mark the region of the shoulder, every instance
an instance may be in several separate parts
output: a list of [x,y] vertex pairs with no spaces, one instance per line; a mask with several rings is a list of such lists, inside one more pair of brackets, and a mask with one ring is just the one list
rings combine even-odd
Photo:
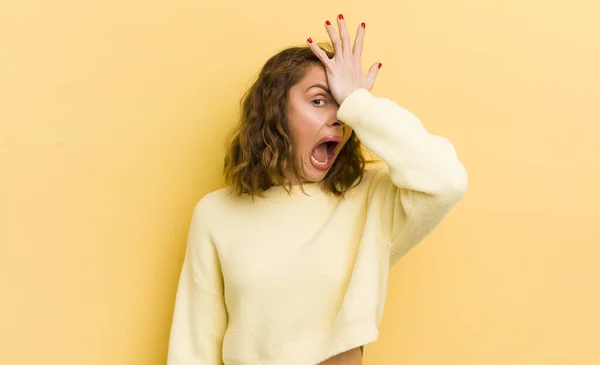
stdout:
[[229,188],[224,188],[212,191],[203,196],[194,206],[193,213],[194,218],[200,219],[205,222],[209,222],[217,220],[221,217],[235,204],[236,196],[232,194]]
[[230,188],[223,188],[216,190],[212,191],[204,195],[197,203],[195,209],[200,210],[204,210],[214,208],[218,206],[223,204],[228,198],[230,194]]
[[358,187],[369,190],[380,183],[383,180],[389,180],[390,178],[389,168],[385,163],[381,162],[377,162],[368,167],[364,170],[363,175],[361,182],[356,186]]
[[385,163],[375,162],[366,166],[360,178],[357,178],[352,188],[347,191],[345,195],[345,200],[360,200],[369,199],[377,188],[383,181],[390,180],[389,175],[389,171]]
[[379,177],[389,171],[386,164],[382,162],[375,162],[377,163],[373,163],[370,167],[365,168],[364,175],[364,180],[369,181]]
[[208,214],[219,217],[223,214],[229,215],[245,207],[254,205],[254,202],[249,195],[245,194],[241,195],[237,195],[230,187],[226,187],[209,192],[200,199],[195,206],[194,211],[203,214]]

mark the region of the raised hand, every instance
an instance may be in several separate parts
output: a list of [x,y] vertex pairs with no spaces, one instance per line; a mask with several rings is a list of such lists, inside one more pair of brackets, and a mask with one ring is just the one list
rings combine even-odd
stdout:
[[325,67],[331,94],[340,105],[346,97],[355,90],[359,88],[372,89],[381,63],[374,63],[367,74],[363,73],[361,63],[362,52],[365,32],[365,22],[359,25],[354,43],[353,48],[350,47],[350,38],[343,15],[341,13],[337,18],[337,22],[339,34],[329,21],[326,21],[325,27],[330,37],[334,50],[334,57],[330,59],[324,51],[310,38],[307,39],[309,46]]

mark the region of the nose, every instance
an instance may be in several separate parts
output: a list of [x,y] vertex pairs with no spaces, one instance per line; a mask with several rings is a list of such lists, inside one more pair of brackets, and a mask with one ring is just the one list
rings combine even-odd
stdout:
[[328,123],[328,126],[334,128],[342,128],[344,124],[340,121],[336,119],[334,119]]

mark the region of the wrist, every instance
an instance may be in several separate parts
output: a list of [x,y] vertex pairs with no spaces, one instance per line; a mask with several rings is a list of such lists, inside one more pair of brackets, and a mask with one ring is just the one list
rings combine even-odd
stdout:
[[338,99],[337,101],[340,106],[341,105],[345,99],[355,91],[359,89],[359,87],[354,87],[350,88],[340,95],[339,101]]

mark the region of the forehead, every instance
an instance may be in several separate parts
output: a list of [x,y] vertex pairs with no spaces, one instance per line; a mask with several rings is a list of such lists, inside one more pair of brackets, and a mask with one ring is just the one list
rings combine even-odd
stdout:
[[316,84],[321,84],[328,87],[327,78],[324,66],[319,64],[315,64],[308,67],[306,73],[302,79],[300,80],[299,85],[306,87]]

